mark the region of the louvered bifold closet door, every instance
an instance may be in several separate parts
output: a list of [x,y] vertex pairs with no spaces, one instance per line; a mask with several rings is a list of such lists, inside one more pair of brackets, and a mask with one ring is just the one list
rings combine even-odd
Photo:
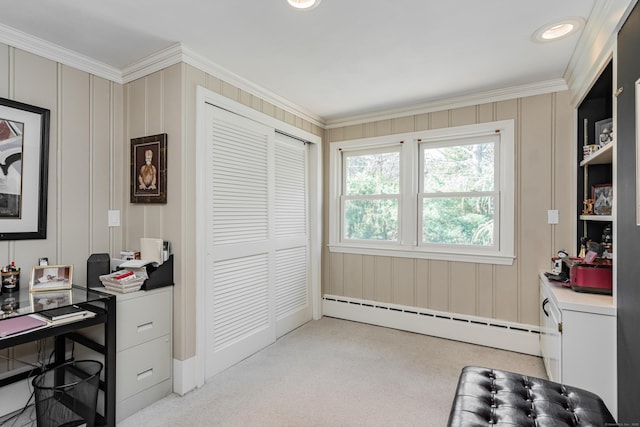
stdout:
[[281,336],[310,320],[312,315],[310,300],[308,269],[309,240],[308,236],[307,163],[308,146],[296,139],[276,132],[275,165],[275,235],[276,243],[275,268],[277,335]]
[[206,256],[206,367],[205,378],[210,377],[274,342],[276,338],[274,284],[274,248],[270,237],[274,229],[272,204],[273,194],[273,146],[274,130],[253,121],[213,106],[207,106],[207,128],[209,140],[207,151],[206,195],[207,199]]

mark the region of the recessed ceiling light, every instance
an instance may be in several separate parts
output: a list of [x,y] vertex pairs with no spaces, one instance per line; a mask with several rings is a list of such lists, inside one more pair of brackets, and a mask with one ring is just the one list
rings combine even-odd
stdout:
[[533,40],[539,42],[547,42],[561,39],[569,36],[581,30],[584,24],[584,20],[581,18],[568,18],[563,20],[549,24],[539,28],[533,35]]
[[320,2],[320,0],[287,0],[289,4],[295,8],[300,9],[309,9],[317,6]]

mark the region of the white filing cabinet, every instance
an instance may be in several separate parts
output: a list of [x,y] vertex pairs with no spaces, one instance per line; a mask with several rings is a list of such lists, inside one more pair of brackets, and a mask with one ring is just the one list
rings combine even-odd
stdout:
[[116,345],[117,349],[116,362],[116,418],[118,422],[172,392],[172,334],[173,286],[168,286],[148,291],[141,291],[124,294],[112,292],[116,297],[116,316],[117,320]]
[[568,288],[551,283],[540,273],[540,289],[541,327],[540,344],[546,370],[550,380],[588,390],[597,394],[602,398],[615,417],[617,412],[616,325],[616,309],[611,296],[575,292]]

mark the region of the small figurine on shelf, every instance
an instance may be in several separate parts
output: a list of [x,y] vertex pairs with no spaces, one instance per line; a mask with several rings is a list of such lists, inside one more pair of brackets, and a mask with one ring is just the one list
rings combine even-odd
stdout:
[[580,240],[580,251],[578,255],[578,258],[584,258],[586,255],[586,244],[588,239],[585,237],[581,237]]
[[584,208],[582,212],[582,215],[592,215],[594,214],[593,210],[595,202],[595,199],[591,198],[583,200]]

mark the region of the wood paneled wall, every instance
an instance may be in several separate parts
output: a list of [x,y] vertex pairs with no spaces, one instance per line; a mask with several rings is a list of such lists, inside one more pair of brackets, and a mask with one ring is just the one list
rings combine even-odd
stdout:
[[[27,291],[31,268],[42,257],[48,257],[51,264],[74,264],[74,283],[84,286],[86,282],[86,261],[91,253],[114,253],[120,250],[122,237],[120,228],[109,228],[107,220],[108,210],[123,208],[123,195],[122,176],[128,168],[123,163],[123,86],[81,71],[0,43],[0,96],[6,98],[49,109],[51,115],[49,157],[47,231],[46,239],[34,240],[0,241],[0,265],[6,265],[13,260],[21,269],[20,288]],[[32,345],[27,348],[16,349],[12,356],[19,358],[33,353]],[[0,358],[0,370],[12,369],[15,365]]]
[[48,257],[51,263],[74,264],[74,280],[81,285],[86,282],[86,261],[90,253],[119,251],[121,237],[118,229],[109,229],[107,222],[108,209],[122,209],[122,187],[112,180],[123,175],[122,152],[122,86],[46,59],[5,45],[0,45],[0,96],[49,109],[51,113],[48,194],[47,239],[40,240],[0,241],[0,264],[5,265],[12,260],[22,268],[21,287],[27,285],[31,266],[36,265],[39,257]]
[[[573,205],[571,201],[571,190],[575,168],[572,163],[573,110],[569,103],[568,91],[429,113],[331,129],[325,133],[324,162],[325,189],[328,188],[329,144],[339,141],[487,122],[514,118],[516,128],[515,167],[516,175],[515,238],[516,258],[512,266],[507,266],[352,254],[330,253],[326,246],[328,239],[328,196],[325,190],[324,209],[325,248],[323,255],[323,293],[492,318],[537,325],[539,320],[537,272],[550,269],[550,258],[560,249],[572,249]],[[560,210],[560,225],[547,225],[547,212],[550,208]]]

